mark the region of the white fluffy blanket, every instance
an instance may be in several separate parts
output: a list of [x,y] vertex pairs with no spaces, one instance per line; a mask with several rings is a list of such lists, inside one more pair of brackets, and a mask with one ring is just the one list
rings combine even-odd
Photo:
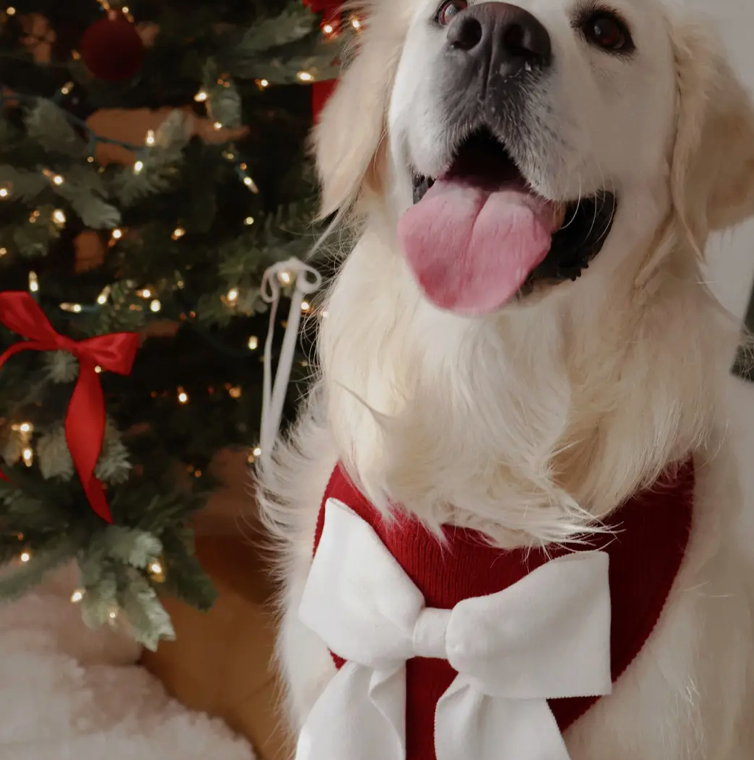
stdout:
[[66,572],[23,600],[0,608],[0,760],[253,760],[253,753],[247,742],[235,736],[221,721],[190,711],[168,697],[159,681],[136,664],[141,650],[136,644],[106,629],[91,631],[81,622],[79,609],[69,601],[74,578]]

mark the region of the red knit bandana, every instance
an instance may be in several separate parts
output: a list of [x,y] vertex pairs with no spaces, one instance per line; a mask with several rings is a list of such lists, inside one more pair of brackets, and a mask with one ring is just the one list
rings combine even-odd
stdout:
[[[689,537],[693,511],[694,469],[691,459],[671,476],[664,477],[654,486],[629,500],[611,519],[610,525],[616,533],[593,540],[587,548],[607,551],[610,559],[609,575],[612,610],[611,653],[612,681],[616,681],[639,653],[655,627],[682,562]],[[342,501],[369,524],[423,595],[427,606],[449,610],[464,599],[496,593],[514,584],[542,564],[577,548],[553,548],[547,555],[544,551],[502,550],[488,546],[480,533],[455,527],[444,528],[448,543],[444,546],[416,520],[397,513],[396,520],[386,525],[380,514],[353,485],[340,466],[335,469],[326,490],[319,515],[315,540],[315,553],[324,525],[324,504],[330,497]],[[434,760],[434,717],[437,703],[457,674],[445,660],[416,658],[407,661],[406,760]],[[551,699],[549,703],[562,732],[584,714],[599,698]],[[338,668],[345,662],[332,653]]]

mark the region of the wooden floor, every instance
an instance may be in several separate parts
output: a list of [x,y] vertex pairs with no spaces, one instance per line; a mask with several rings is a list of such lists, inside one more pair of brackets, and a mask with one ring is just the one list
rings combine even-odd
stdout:
[[253,541],[254,530],[247,525],[241,530],[237,518],[243,507],[248,511],[249,500],[245,483],[231,483],[229,489],[218,497],[199,525],[200,535],[197,540],[197,555],[212,578],[220,596],[211,612],[201,613],[172,600],[166,600],[166,607],[171,615],[177,635],[176,642],[161,643],[157,653],[145,653],[143,660],[145,665],[161,679],[172,694],[187,706],[224,718],[232,728],[250,739],[254,746],[259,760],[286,760],[291,756],[290,743],[282,726],[278,705],[279,691],[272,665],[275,621],[271,609],[272,586],[264,559],[265,554]]

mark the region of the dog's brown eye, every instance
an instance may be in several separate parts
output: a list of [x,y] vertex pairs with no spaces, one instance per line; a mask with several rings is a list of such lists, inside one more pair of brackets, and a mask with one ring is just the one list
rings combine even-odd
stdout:
[[468,2],[465,0],[446,0],[440,7],[436,17],[439,24],[444,26],[449,24],[458,13],[468,7]]
[[628,52],[633,50],[633,43],[628,29],[624,22],[612,14],[605,12],[600,12],[590,15],[584,22],[582,28],[584,34],[588,41],[606,51],[619,52]]

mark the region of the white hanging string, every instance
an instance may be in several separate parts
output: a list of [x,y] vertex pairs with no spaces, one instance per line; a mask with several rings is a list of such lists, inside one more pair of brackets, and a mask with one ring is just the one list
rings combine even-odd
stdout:
[[[265,271],[261,286],[261,297],[270,307],[270,318],[264,353],[262,415],[260,440],[261,456],[267,458],[271,455],[280,427],[285,399],[294,358],[304,296],[312,294],[321,287],[322,277],[316,269],[296,258],[274,264]],[[272,350],[276,318],[282,290],[281,284],[293,284],[294,290],[274,383],[272,379]]]

